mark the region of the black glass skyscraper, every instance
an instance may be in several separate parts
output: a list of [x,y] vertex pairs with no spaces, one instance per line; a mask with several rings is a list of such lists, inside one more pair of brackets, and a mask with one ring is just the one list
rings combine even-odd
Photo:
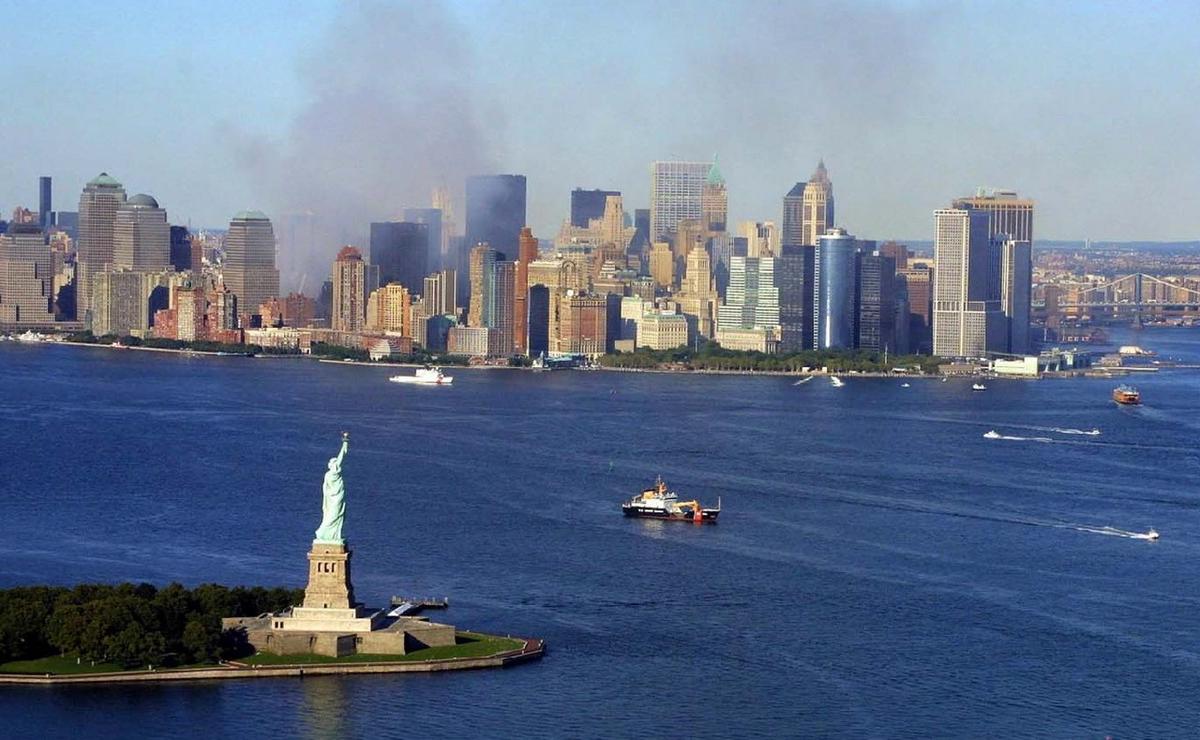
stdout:
[[442,250],[443,233],[442,211],[437,208],[405,208],[403,212],[404,221],[426,225],[428,232],[427,267],[429,274],[448,267],[442,264],[443,257]]
[[400,222],[376,222],[370,224],[369,263],[379,268],[379,284],[399,283],[415,293],[422,290],[424,277],[429,274],[428,259],[429,228],[424,224],[404,221]]
[[188,229],[184,226],[172,225],[170,231],[169,261],[173,269],[177,271],[184,271],[192,268],[191,251],[191,242]]
[[53,223],[52,200],[52,179],[48,176],[43,176],[39,178],[39,225],[42,230],[48,229]]
[[602,219],[606,204],[606,198],[611,195],[620,197],[621,191],[599,190],[601,189],[585,190],[576,187],[571,193],[570,212],[571,222],[573,226],[584,228],[588,227],[590,219]]

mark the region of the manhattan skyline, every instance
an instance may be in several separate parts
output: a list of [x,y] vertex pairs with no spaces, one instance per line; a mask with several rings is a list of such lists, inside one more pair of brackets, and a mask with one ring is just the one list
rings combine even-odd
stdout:
[[[1045,239],[1180,240],[1196,237],[1196,217],[1152,193],[1195,191],[1200,184],[1200,155],[1171,135],[1180,121],[1194,119],[1199,82],[1176,63],[1188,49],[1200,10],[1179,2],[1147,8],[1097,4],[798,3],[781,8],[754,3],[720,8],[685,4],[686,25],[634,2],[593,10],[581,5],[473,3],[305,3],[294,9],[283,4],[183,3],[149,12],[53,3],[17,3],[8,14],[14,28],[53,13],[60,47],[50,50],[36,34],[13,34],[13,60],[0,75],[14,95],[0,128],[11,149],[0,168],[0,204],[32,204],[36,175],[53,174],[59,203],[99,171],[110,171],[136,191],[153,193],[177,221],[217,227],[239,210],[258,207],[274,217],[308,208],[361,242],[369,221],[400,217],[403,208],[427,206],[431,187],[448,185],[461,203],[462,182],[470,175],[512,172],[529,177],[529,223],[538,235],[551,235],[568,213],[571,187],[620,189],[630,209],[647,204],[652,160],[707,159],[718,152],[729,187],[731,221],[780,219],[780,199],[823,156],[839,184],[841,224],[879,238],[928,239],[932,209],[979,186],[1014,188],[1039,200]],[[100,48],[108,59],[102,70],[87,60]],[[1126,217],[1131,192],[1139,219]]]

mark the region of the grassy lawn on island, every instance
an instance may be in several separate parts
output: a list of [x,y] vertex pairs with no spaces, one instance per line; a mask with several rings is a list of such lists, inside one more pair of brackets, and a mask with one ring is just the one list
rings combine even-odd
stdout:
[[521,640],[467,632],[458,632],[455,645],[430,647],[418,650],[402,655],[372,654],[356,654],[338,658],[313,654],[293,655],[278,655],[260,652],[239,661],[243,664],[269,666],[331,664],[342,663],[409,662],[458,658],[474,658],[491,656],[500,653],[519,649],[525,644]]
[[120,672],[124,670],[121,666],[109,663],[97,663],[93,666],[90,661],[84,660],[77,662],[76,656],[60,656],[56,655],[35,659],[0,663],[0,673],[44,675],[48,673],[58,675]]

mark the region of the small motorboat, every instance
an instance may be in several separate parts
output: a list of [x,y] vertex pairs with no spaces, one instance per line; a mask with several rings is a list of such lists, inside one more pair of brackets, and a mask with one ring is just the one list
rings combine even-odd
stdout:
[[841,388],[846,384],[837,376],[831,376],[831,384],[835,387]]
[[983,434],[983,437],[987,439],[999,439],[1003,437],[995,430],[991,430]]
[[986,384],[978,383],[972,383],[972,391],[983,391],[987,390]]
[[900,387],[905,388],[909,388],[910,386],[910,384],[906,382],[903,382]]
[[1154,529],[1152,528],[1143,535],[1143,538],[1152,541],[1159,539],[1159,533]]

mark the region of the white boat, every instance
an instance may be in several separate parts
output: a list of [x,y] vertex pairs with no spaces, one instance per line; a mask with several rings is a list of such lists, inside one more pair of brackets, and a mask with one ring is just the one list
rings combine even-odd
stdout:
[[410,376],[395,375],[388,379],[392,382],[410,384],[443,385],[448,385],[452,383],[453,377],[444,375],[439,367],[423,368],[417,369],[414,375]]
[[981,383],[973,383],[972,388],[973,391],[984,391],[987,389],[985,385]]
[[905,382],[901,384],[902,389],[903,388],[909,388],[910,386],[910,384],[906,382]]
[[1145,539],[1153,541],[1159,539],[1159,533],[1152,528],[1145,533],[1145,534],[1141,536]]
[[837,376],[831,376],[831,384],[835,387],[842,387],[845,383]]
[[999,439],[1003,436],[994,430],[991,430],[983,434],[983,437],[987,439]]
[[1101,431],[1097,428],[1093,428],[1092,430],[1086,431],[1085,430],[1084,434],[1090,436],[1097,436],[1101,435]]

